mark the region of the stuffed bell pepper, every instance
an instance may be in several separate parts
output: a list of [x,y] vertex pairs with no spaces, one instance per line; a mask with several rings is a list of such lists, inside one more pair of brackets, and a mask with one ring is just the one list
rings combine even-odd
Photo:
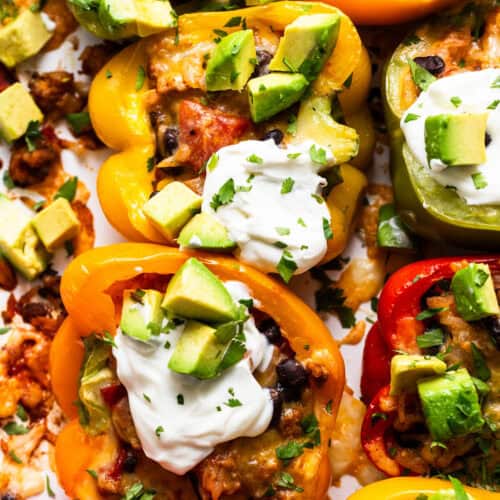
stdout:
[[418,478],[394,478],[377,482],[363,488],[349,497],[349,500],[371,500],[375,499],[394,500],[492,500],[498,497],[495,493],[475,488],[465,487],[457,480],[451,477],[451,482],[436,479]]
[[119,151],[102,166],[97,187],[105,214],[115,227],[133,241],[150,241],[213,251],[235,252],[238,258],[266,272],[279,273],[285,280],[339,254],[346,244],[355,211],[366,183],[365,175],[352,165],[367,164],[373,144],[373,128],[369,112],[361,107],[369,90],[370,62],[352,22],[336,8],[317,3],[281,2],[235,11],[197,13],[180,16],[177,28],[130,46],[105,65],[93,83],[90,94],[90,112],[95,131],[107,145]]
[[343,363],[333,339],[319,317],[281,284],[231,258],[182,252],[177,249],[151,244],[128,243],[89,251],[70,264],[63,277],[61,294],[69,316],[56,336],[50,356],[53,389],[57,399],[70,422],[60,434],[56,448],[57,472],[67,494],[73,498],[140,498],[155,491],[160,499],[219,499],[262,498],[323,500],[330,483],[329,442],[344,382]]
[[367,455],[380,470],[389,476],[414,475],[426,476],[439,475],[451,476],[469,485],[494,491],[500,491],[500,355],[500,312],[498,300],[500,260],[498,256],[487,257],[445,258],[415,262],[393,274],[383,289],[378,306],[378,320],[369,334],[364,352],[362,386],[363,399],[369,404],[362,428],[362,442]]
[[401,214],[407,224],[420,235],[469,247],[484,248],[497,248],[500,243],[500,181],[497,164],[500,159],[500,138],[498,134],[500,119],[500,57],[498,52],[500,8],[494,0],[461,3],[452,10],[443,13],[416,29],[398,48],[387,65],[384,83],[386,115],[391,136],[392,162],[392,174],[396,200]]

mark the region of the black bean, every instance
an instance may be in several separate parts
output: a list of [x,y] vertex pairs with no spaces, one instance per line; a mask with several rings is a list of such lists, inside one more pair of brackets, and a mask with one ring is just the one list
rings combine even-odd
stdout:
[[271,421],[271,425],[275,425],[279,422],[281,415],[283,404],[283,399],[282,395],[280,391],[276,389],[270,389],[270,393],[273,404],[273,415]]
[[273,55],[267,51],[263,50],[257,50],[257,64],[255,67],[254,73],[252,75],[253,77],[262,76],[268,74],[269,72],[268,66],[273,57]]
[[482,323],[488,331],[493,342],[498,349],[500,349],[500,316],[490,316],[483,319]]
[[128,473],[132,473],[134,472],[138,462],[138,458],[132,450],[127,450],[125,459],[124,459],[122,468],[124,472]]
[[16,496],[15,495],[10,493],[7,493],[2,495],[1,500],[16,500]]
[[485,137],[485,146],[488,147],[492,140],[492,138],[490,134],[486,132]]
[[421,300],[421,306],[423,310],[428,308],[427,299],[431,297],[441,296],[446,292],[450,290],[451,280],[445,278],[440,280],[435,283],[422,295]]
[[268,131],[267,131],[265,135],[263,136],[262,140],[266,140],[273,139],[276,145],[279,145],[282,141],[284,136],[283,132],[279,129],[273,129]]
[[165,130],[163,137],[164,151],[169,155],[172,155],[178,147],[178,129],[170,127]]
[[431,73],[432,75],[436,76],[442,73],[445,68],[445,61],[439,56],[435,55],[433,56],[418,57],[414,58],[414,62]]
[[280,362],[276,368],[279,383],[284,387],[299,390],[303,389],[308,384],[308,375],[303,365],[294,359],[289,358]]
[[283,339],[281,333],[280,329],[276,322],[270,318],[263,321],[259,324],[259,330],[267,339],[270,343],[276,345],[280,345]]

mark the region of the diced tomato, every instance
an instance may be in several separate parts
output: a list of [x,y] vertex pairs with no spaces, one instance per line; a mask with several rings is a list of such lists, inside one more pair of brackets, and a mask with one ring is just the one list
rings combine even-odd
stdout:
[[251,126],[250,120],[246,118],[228,114],[216,109],[211,108],[190,100],[185,100],[180,103],[178,116],[179,122],[179,150],[184,161],[199,170],[213,153],[223,147],[236,143]]

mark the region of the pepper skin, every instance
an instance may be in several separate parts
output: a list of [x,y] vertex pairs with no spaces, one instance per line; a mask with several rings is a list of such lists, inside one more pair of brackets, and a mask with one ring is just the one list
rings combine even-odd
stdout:
[[[459,14],[473,4],[461,2],[458,8],[432,20],[432,23],[422,25],[408,38],[412,43],[404,42],[398,47],[386,66],[382,87],[384,98],[385,114],[391,142],[391,171],[396,203],[402,218],[413,231],[426,238],[445,241],[465,247],[482,249],[497,248],[500,243],[500,210],[497,206],[469,206],[452,191],[440,185],[432,179],[426,168],[419,164],[407,146],[400,124],[401,119],[405,111],[417,99],[417,89],[409,74],[408,59],[435,54],[440,51],[440,44],[443,37],[451,46],[453,42],[450,34],[449,21],[451,14]],[[472,7],[482,16],[490,15],[493,28],[489,31],[494,33],[486,40],[479,40],[483,50],[488,54],[490,44],[499,43],[494,26],[500,15],[500,8],[491,0],[478,0]],[[461,72],[463,64],[458,54],[443,47],[443,51],[447,54],[446,68],[456,68]],[[484,63],[481,68],[498,67],[498,58],[486,54]],[[466,20],[472,31],[474,18],[470,15]],[[466,65],[464,69],[476,70],[473,60],[470,66]],[[448,69],[444,73],[449,74]]]
[[343,10],[356,24],[369,25],[384,25],[401,23],[423,17],[438,10],[449,6],[458,0],[327,0],[327,2]]
[[[431,495],[436,492],[442,490],[451,490],[452,486],[450,482],[432,478],[402,477],[380,481],[364,487],[349,497],[348,500],[377,500],[381,499],[388,500],[415,500],[420,495]],[[464,486],[465,491],[472,496],[474,500],[491,500],[498,498],[498,494],[475,488]]]
[[[136,90],[136,78],[138,67],[146,67],[146,45],[148,41],[144,40],[125,49],[104,66],[93,82],[89,97],[89,109],[95,131],[103,142],[119,152],[108,159],[100,169],[98,180],[98,194],[105,214],[112,225],[130,240],[174,244],[165,240],[152,226],[141,209],[151,194],[154,172],[148,172],[146,166],[155,151],[155,142],[145,104],[148,88],[147,81],[141,90]],[[369,163],[374,144],[374,130],[371,116],[363,108],[369,90],[371,71],[369,58],[351,21],[341,13],[342,21],[336,48],[313,87],[313,92],[319,95],[331,95],[340,90],[339,98],[346,120],[360,131],[360,154],[352,163],[358,167],[364,167]],[[333,7],[318,3],[286,2],[277,2],[271,4],[238,11],[197,13],[180,16],[178,32],[180,43],[185,39],[197,41],[213,38],[213,30],[225,25],[230,19],[241,14],[249,27],[257,26],[262,19],[272,19],[277,29],[282,29],[305,12],[312,13],[337,12]],[[352,225],[352,216],[362,193],[350,188],[350,196],[347,202],[350,208],[343,217],[332,224],[333,235],[339,234]],[[334,211],[345,205],[346,201],[333,198],[328,203],[330,210]],[[329,252],[329,258],[336,257],[345,247],[338,245],[335,253]],[[350,88],[344,88],[344,83],[350,80]],[[354,185],[364,187],[366,181]]]
[[[320,384],[313,384],[314,409],[321,432],[321,444],[317,448],[316,472],[310,482],[302,485],[305,490],[304,497],[313,500],[324,500],[330,481],[330,467],[328,457],[328,439],[331,434],[344,385],[344,366],[337,347],[328,330],[318,316],[294,294],[271,278],[231,258],[219,257],[204,253],[184,252],[168,247],[150,244],[126,243],[92,250],[78,257],[67,268],[61,281],[61,296],[69,315],[53,342],[50,357],[51,374],[54,393],[67,418],[76,418],[76,409],[73,404],[77,397],[79,370],[83,356],[83,346],[81,338],[93,332],[115,332],[118,321],[112,299],[106,292],[113,283],[133,278],[144,273],[167,275],[175,273],[187,258],[195,256],[223,280],[237,280],[245,283],[261,309],[276,321],[296,354],[296,358],[323,370],[327,378]],[[87,475],[85,471],[89,466],[86,458],[105,451],[101,441],[83,435],[78,422],[74,419],[60,436],[56,448],[56,459],[59,476],[67,493],[74,497],[81,486],[80,481]],[[68,454],[79,456],[78,460],[68,460]],[[68,447],[68,442],[81,443]]]

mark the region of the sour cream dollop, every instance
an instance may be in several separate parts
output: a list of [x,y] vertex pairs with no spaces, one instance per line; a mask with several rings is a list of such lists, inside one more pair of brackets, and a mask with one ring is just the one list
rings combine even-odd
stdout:
[[[246,340],[247,356],[236,365],[226,370],[217,378],[210,380],[201,380],[169,370],[168,363],[177,342],[184,328],[182,324],[167,334],[163,333],[147,342],[140,342],[119,332],[115,338],[116,347],[112,350],[117,363],[117,376],[127,390],[132,419],[145,454],[166,469],[177,474],[185,474],[211,453],[216,445],[240,437],[254,437],[264,432],[268,427],[272,418],[273,408],[269,390],[262,388],[253,376],[253,371],[266,369],[272,358],[273,348],[257,329],[251,316],[244,324],[244,333]],[[230,281],[224,284],[235,300],[250,299],[249,291],[243,283]]]
[[[432,83],[427,90],[422,92],[416,101],[407,111],[401,121],[401,126],[409,148],[421,164],[429,167],[431,175],[439,184],[456,188],[458,194],[470,205],[500,204],[500,132],[500,85],[498,81],[500,74],[499,69],[488,69],[479,71],[460,73],[439,79]],[[475,166],[443,168],[440,162],[431,161],[430,166],[427,158],[425,144],[425,121],[428,116],[442,114],[481,113],[488,112],[487,132],[491,140],[486,149],[487,159],[485,163]],[[473,174],[481,174],[487,186],[478,188],[474,182]]]
[[[310,151],[313,143],[283,147],[278,147],[272,139],[265,141],[250,140],[222,148],[216,154],[213,168],[208,168],[204,186],[202,211],[215,216],[227,229],[238,247],[238,258],[265,272],[275,272],[285,250],[297,266],[295,274],[303,273],[320,262],[328,249],[324,226],[330,224],[330,215],[326,204],[321,197],[321,191],[326,182],[317,172],[325,166],[312,161]],[[224,185],[232,179],[234,184],[235,192],[230,202],[216,207],[214,199]],[[326,156],[326,162],[332,162],[330,152],[323,150]]]

